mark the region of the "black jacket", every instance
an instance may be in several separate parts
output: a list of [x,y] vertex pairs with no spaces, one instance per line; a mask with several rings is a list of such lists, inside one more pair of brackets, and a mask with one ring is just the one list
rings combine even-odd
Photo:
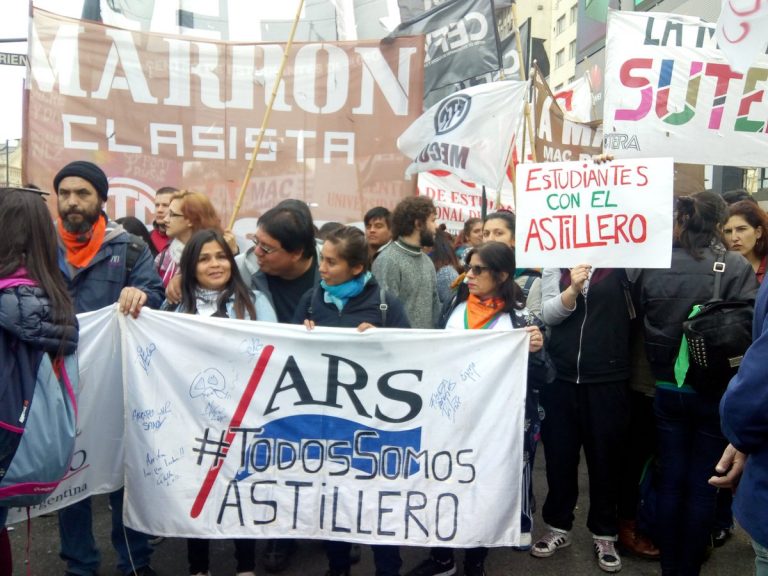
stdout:
[[[568,382],[585,383],[597,383],[627,380],[630,375],[630,348],[629,344],[631,309],[628,300],[631,294],[626,274],[623,269],[596,269],[591,278],[586,297],[580,293],[576,300],[576,308],[567,318],[556,324],[550,325],[550,337],[548,351],[555,365],[559,378]],[[568,270],[561,272],[559,290],[563,290],[571,284]]]
[[50,354],[55,354],[69,355],[75,352],[78,342],[78,324],[74,313],[65,324],[56,323],[51,316],[50,301],[41,288],[32,286],[18,286],[0,290],[0,329],[19,340]]
[[[644,328],[646,351],[655,379],[675,383],[674,366],[680,347],[682,335],[682,324],[686,320],[694,304],[702,304],[713,297],[714,275],[713,267],[717,254],[711,247],[704,250],[702,260],[695,260],[684,248],[674,247],[672,254],[672,263],[670,269],[651,269],[643,270],[637,282],[640,306],[644,314]],[[727,252],[725,260],[726,267],[721,282],[721,299],[726,300],[745,300],[754,301],[758,286],[753,269],[747,260],[738,252]]]
[[402,304],[396,297],[389,293],[385,295],[387,308],[386,315],[386,324],[382,327],[381,294],[381,287],[372,276],[360,294],[350,299],[341,311],[332,303],[324,302],[324,291],[319,285],[305,293],[298,305],[293,320],[294,324],[302,324],[305,319],[311,319],[319,326],[328,327],[355,328],[363,322],[367,322],[377,327],[396,328],[411,328],[410,324]]

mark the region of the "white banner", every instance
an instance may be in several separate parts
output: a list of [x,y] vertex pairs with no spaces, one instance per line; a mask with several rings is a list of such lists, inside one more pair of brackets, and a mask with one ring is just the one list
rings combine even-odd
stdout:
[[671,263],[673,204],[673,163],[671,158],[616,161],[600,164],[577,162],[522,164],[517,166],[517,190],[516,257],[518,267],[570,267],[584,262],[600,268],[668,268]]
[[[97,311],[78,315],[80,330],[78,357],[80,373],[77,420],[78,435],[69,474],[58,487],[42,504],[30,508],[30,516],[34,517],[60,509],[92,495],[112,492],[123,485],[123,408],[120,337],[117,316],[111,307]],[[24,521],[28,515],[26,509],[16,508],[9,511],[9,523]]]
[[126,524],[148,533],[171,536],[230,538],[234,536],[319,538],[406,545],[477,546],[515,545],[519,539],[522,439],[528,339],[524,332],[391,330],[372,330],[362,334],[350,330],[320,329],[309,332],[302,327],[144,311],[138,320],[122,320],[126,398]]
[[518,124],[522,119],[527,83],[519,81],[500,81],[471,87],[452,94],[431,107],[398,138],[397,145],[401,152],[413,160],[405,175],[434,170],[442,170],[450,172],[462,179],[496,189],[503,180],[509,155]]
[[765,81],[768,76],[768,57],[763,53],[744,75],[733,71],[717,46],[714,25],[693,17],[651,12],[610,11],[608,21],[605,77],[610,80],[606,83],[604,113],[604,151],[622,157],[670,156],[680,163],[744,166],[768,166],[768,140],[765,136],[768,114],[768,101],[765,96]]
[[[437,209],[437,221],[445,223],[447,228],[451,233],[456,234],[463,230],[464,222],[470,218],[481,217],[482,211],[482,187],[471,182],[466,182],[447,172],[441,171],[419,173],[418,182],[419,195],[431,197]],[[502,209],[514,211],[514,195],[511,181],[508,175],[503,182],[501,194],[501,204],[497,206],[496,201],[497,194],[495,189],[486,188],[487,214]]]

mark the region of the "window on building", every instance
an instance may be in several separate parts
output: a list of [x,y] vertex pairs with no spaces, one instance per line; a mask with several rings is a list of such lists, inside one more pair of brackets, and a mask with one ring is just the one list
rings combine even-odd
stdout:
[[574,82],[575,82],[575,76],[571,76],[568,80],[568,83],[571,84]]
[[576,40],[574,40],[569,44],[568,53],[568,57],[569,61],[575,59],[576,55]]
[[558,92],[562,90],[565,84],[561,83],[555,87],[555,92]]
[[555,62],[555,68],[559,68],[563,66],[564,62],[564,52],[565,54],[564,48],[556,53]]
[[561,17],[557,19],[556,24],[556,35],[560,35],[565,29],[565,15],[562,15]]
[[571,6],[569,16],[569,22],[571,25],[576,23],[577,19],[578,11],[578,3]]

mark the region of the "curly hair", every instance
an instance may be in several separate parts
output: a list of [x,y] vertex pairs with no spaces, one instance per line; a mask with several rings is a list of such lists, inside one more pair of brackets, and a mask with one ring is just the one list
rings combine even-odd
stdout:
[[417,227],[417,223],[425,224],[429,217],[437,212],[432,199],[424,196],[408,197],[399,202],[392,215],[392,222],[393,238],[411,235]]

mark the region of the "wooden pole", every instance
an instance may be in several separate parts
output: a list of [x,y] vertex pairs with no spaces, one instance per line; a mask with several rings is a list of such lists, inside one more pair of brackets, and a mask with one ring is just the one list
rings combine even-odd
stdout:
[[245,192],[251,179],[257,155],[262,143],[264,135],[282,79],[283,73],[294,38],[301,13],[304,4],[304,0],[300,0],[299,4],[289,36],[267,108],[264,115],[259,135],[256,143],[253,149],[252,156],[242,183],[235,206],[228,225],[228,230],[232,229],[237,215],[242,205]]

